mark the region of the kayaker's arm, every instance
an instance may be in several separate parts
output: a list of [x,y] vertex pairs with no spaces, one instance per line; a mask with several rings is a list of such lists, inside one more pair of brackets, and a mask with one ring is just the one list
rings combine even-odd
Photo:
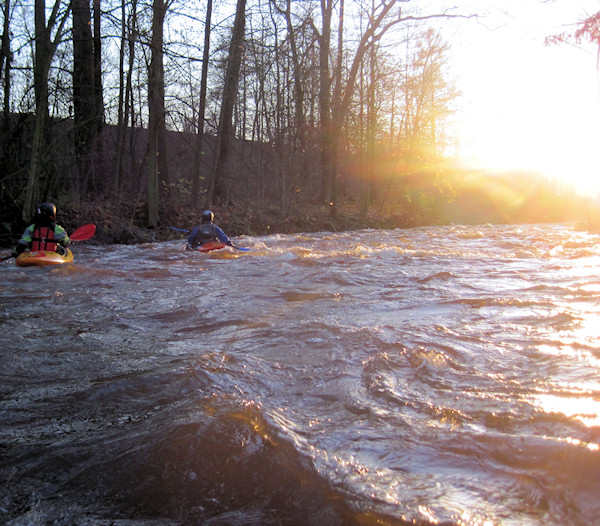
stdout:
[[232,242],[231,242],[226,234],[225,234],[221,228],[215,225],[215,231],[217,235],[218,240],[223,243],[229,246],[234,246]]
[[57,244],[61,245],[66,248],[71,244],[70,239],[65,229],[61,225],[56,225],[54,231],[55,240]]
[[198,227],[194,227],[189,234],[188,238],[187,239],[187,247],[188,245],[190,249],[192,249],[196,248],[197,244]]
[[247,248],[242,248],[237,246],[232,242],[231,242],[227,236],[220,228],[215,225],[215,230],[217,234],[218,239],[223,243],[237,250],[242,251],[248,251],[251,249]]
[[19,240],[12,254],[13,257],[16,257],[26,250],[30,246],[32,242],[32,238],[35,225],[32,224],[28,226]]

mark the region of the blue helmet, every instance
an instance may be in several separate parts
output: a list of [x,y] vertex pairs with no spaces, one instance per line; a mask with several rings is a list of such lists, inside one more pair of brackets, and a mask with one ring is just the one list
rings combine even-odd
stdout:
[[213,212],[209,210],[205,210],[202,214],[202,223],[211,222],[214,220],[214,216]]

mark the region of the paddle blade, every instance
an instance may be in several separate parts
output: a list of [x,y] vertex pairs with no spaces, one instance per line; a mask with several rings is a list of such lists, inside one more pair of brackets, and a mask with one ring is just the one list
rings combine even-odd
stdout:
[[96,226],[93,224],[87,224],[78,228],[69,236],[72,241],[84,241],[89,239],[93,237],[96,231]]

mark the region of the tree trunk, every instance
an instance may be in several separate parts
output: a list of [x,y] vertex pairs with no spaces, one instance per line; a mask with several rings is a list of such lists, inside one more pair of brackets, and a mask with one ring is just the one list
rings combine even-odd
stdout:
[[[365,109],[368,99],[368,84],[365,80],[364,67],[361,63],[359,79],[359,104],[358,127],[359,160],[359,166],[364,167],[367,163],[367,157],[366,150],[363,146],[367,141],[368,127],[366,123],[367,119],[365,115]],[[362,219],[366,218],[369,204],[368,191],[368,185],[364,178],[359,177],[358,185],[359,197],[359,214]]]
[[0,78],[3,78],[4,82],[4,96],[3,105],[5,122],[7,123],[10,109],[10,77],[12,57],[12,53],[10,47],[10,0],[5,0],[3,15],[4,17],[2,39],[0,53]]
[[368,107],[367,112],[368,121],[367,128],[367,159],[366,168],[367,170],[365,184],[365,194],[366,202],[365,217],[371,203],[374,198],[374,176],[375,166],[374,168],[375,159],[377,117],[375,98],[376,78],[376,46],[372,45],[370,50],[369,71],[369,78],[367,90],[367,103]]
[[158,225],[159,207],[159,189],[161,180],[168,181],[166,142],[165,138],[166,134],[164,98],[163,31],[167,5],[164,0],[154,0],[151,51],[151,59],[148,78],[149,114],[148,182],[148,226],[153,228]]
[[308,158],[305,151],[306,147],[306,120],[304,104],[304,90],[302,80],[302,70],[292,21],[291,0],[286,0],[285,11],[280,10],[275,2],[272,3],[285,17],[286,24],[290,45],[292,66],[293,70],[294,96],[294,117],[293,128],[295,131],[292,147],[292,153],[289,164],[289,171],[293,175],[291,187],[291,203],[297,189],[301,186],[303,177],[305,180],[309,171],[308,164]]
[[204,124],[206,108],[207,83],[210,52],[211,21],[212,15],[212,0],[207,0],[207,8],[205,24],[204,42],[202,72],[200,94],[198,121],[198,133],[197,135],[193,177],[190,204],[194,209],[199,205],[199,196],[200,182],[202,179],[202,164],[204,136]]
[[95,126],[94,135],[94,140],[91,145],[92,151],[91,150],[92,165],[94,170],[95,182],[100,185],[104,189],[109,186],[109,181],[100,178],[105,171],[106,164],[103,145],[101,137],[105,122],[102,76],[102,51],[101,18],[101,0],[93,0],[93,39],[94,61],[93,59],[94,87],[95,98],[94,105],[95,112],[94,121]]
[[96,118],[96,123],[98,127],[98,132],[100,132],[104,123],[104,107],[103,96],[102,73],[102,50],[101,27],[101,0],[93,0],[93,17],[94,29],[93,33],[94,67],[95,98]]
[[92,155],[94,140],[97,130],[96,87],[94,77],[94,42],[92,37],[90,5],[88,0],[72,0],[73,22],[73,96],[74,118],[74,132],[76,160],[78,166],[80,186],[79,190],[85,194],[88,190],[88,183],[93,177]]
[[[51,62],[57,47],[61,41],[63,29],[70,12],[71,4],[69,3],[64,12],[60,13],[61,1],[56,0],[48,22],[46,24],[46,17],[45,0],[35,0],[35,30],[34,87],[36,103],[36,116],[34,136],[29,164],[27,182],[21,211],[23,220],[29,221],[33,215],[37,201],[40,197],[40,179],[51,170],[47,161],[48,153],[48,137],[47,124],[49,119],[48,96],[48,77]],[[59,22],[54,41],[51,41],[50,35],[52,28],[56,25],[59,14],[62,17]]]
[[[134,69],[135,51],[135,36],[137,32],[137,0],[132,0],[128,25],[126,21],[126,8],[128,4],[123,2],[121,8],[122,23],[119,68],[119,91],[117,141],[116,158],[116,174],[114,182],[114,190],[118,196],[123,189],[124,162],[127,156],[128,125],[131,111],[131,127],[134,123],[132,98],[132,78]],[[125,74],[125,66],[126,48],[128,59],[128,69]],[[133,147],[128,152],[132,153]]]
[[[342,126],[337,124],[341,119],[339,112],[342,89],[342,73],[344,42],[343,38],[344,32],[344,0],[340,0],[340,8],[338,34],[338,51],[334,74],[335,81],[332,100],[333,111],[331,128],[333,133],[340,133]],[[339,169],[338,165],[339,145],[339,135],[332,136],[331,146],[331,152],[329,172],[329,184],[330,200],[331,204],[330,213],[333,218],[337,217],[338,205],[338,191],[337,178]]]
[[219,125],[218,138],[218,146],[215,164],[206,198],[206,203],[208,207],[212,204],[213,200],[217,201],[223,198],[226,192],[224,181],[225,166],[229,152],[230,144],[233,139],[233,111],[237,95],[245,29],[245,12],[246,0],[238,0],[226,71]]
[[29,221],[33,215],[39,191],[41,165],[43,165],[43,154],[47,140],[46,124],[48,119],[48,72],[51,59],[50,54],[50,42],[49,29],[46,25],[45,8],[45,0],[35,0],[35,34],[34,81],[34,89],[36,104],[36,115],[35,126],[28,172],[27,182],[22,210],[22,217],[23,221]]
[[[334,93],[334,102],[330,130],[329,156],[328,157],[329,167],[327,168],[331,185],[331,212],[334,216],[337,212],[337,184],[335,179],[338,169],[338,156],[340,140],[345,117],[347,115],[356,84],[356,78],[365,55],[376,43],[389,28],[403,20],[399,15],[384,25],[384,23],[396,4],[398,0],[391,0],[387,3],[383,2],[377,7],[372,3],[372,10],[367,29],[362,36],[353,59],[343,93],[340,84],[339,95]],[[341,58],[338,54],[338,61],[336,75],[341,74]],[[343,16],[340,25],[340,32],[342,29]],[[376,14],[378,8],[382,9]]]
[[123,1],[121,4],[121,39],[119,51],[119,89],[118,94],[117,127],[116,154],[115,163],[116,167],[114,171],[115,174],[113,182],[115,194],[120,196],[120,190],[122,179],[123,156],[125,143],[125,134],[126,118],[125,105],[126,101],[125,96],[125,52],[128,33],[126,19],[126,5]]
[[[10,0],[5,0],[3,15],[4,17],[2,39],[0,51],[0,79],[3,79],[3,89],[4,93],[3,104],[2,134],[1,139],[3,147],[3,152],[0,167],[1,173],[5,174],[9,173],[9,147],[8,140],[10,133],[10,89],[11,85],[10,78],[11,72],[12,54],[10,46]],[[2,188],[2,195],[4,190],[4,185]]]
[[331,179],[332,157],[332,144],[333,140],[331,126],[331,79],[329,69],[329,61],[331,30],[331,21],[333,5],[333,0],[321,0],[322,30],[319,41],[319,102],[320,124],[320,150],[322,177],[321,193],[323,202],[332,204],[329,193],[329,182]]

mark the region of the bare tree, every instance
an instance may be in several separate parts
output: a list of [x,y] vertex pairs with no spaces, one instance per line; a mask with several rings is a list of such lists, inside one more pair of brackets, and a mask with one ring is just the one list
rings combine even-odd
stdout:
[[3,81],[4,93],[3,107],[5,120],[8,119],[10,95],[10,75],[12,59],[12,54],[10,46],[10,22],[11,4],[10,0],[5,0],[3,12],[3,28],[0,51],[0,77]]
[[238,0],[234,24],[226,68],[217,140],[218,144],[214,169],[210,178],[205,202],[208,207],[213,201],[223,198],[225,194],[224,173],[230,147],[230,143],[233,139],[233,127],[232,122],[234,105],[236,101],[241,63],[245,30],[245,16],[246,0]]
[[331,23],[333,7],[333,0],[321,0],[321,9],[322,27],[319,36],[319,107],[320,129],[320,145],[322,178],[322,185],[321,196],[323,200],[333,205],[330,194],[334,171],[333,153],[334,141],[331,114],[331,78],[329,62],[331,34]]
[[579,43],[583,40],[588,40],[598,46],[600,51],[600,11],[586,18],[577,24],[577,29],[573,32],[567,32],[560,34],[547,37],[545,42],[548,44],[557,44],[571,42]]
[[[119,51],[119,75],[117,121],[117,143],[115,151],[116,157],[115,161],[116,167],[115,171],[114,188],[116,195],[120,195],[123,186],[125,159],[131,157],[133,148],[127,148],[127,141],[132,133],[128,133],[128,122],[133,127],[134,123],[133,82],[135,55],[136,49],[135,45],[138,33],[138,25],[137,0],[132,0],[130,4],[122,1],[121,8],[121,33]],[[128,65],[125,71],[126,58]]]
[[415,156],[421,155],[426,151],[432,155],[437,155],[442,145],[438,136],[440,124],[450,113],[450,103],[458,94],[443,72],[449,47],[441,38],[439,34],[430,29],[416,39],[416,47],[413,54],[405,65],[402,84],[404,94],[403,119],[400,135],[405,145],[405,149]]
[[102,40],[101,23],[102,19],[101,8],[101,0],[93,0],[93,48],[94,58],[93,62],[94,66],[95,99],[96,123],[100,129],[104,121],[104,103],[102,77]]
[[164,0],[154,0],[151,45],[151,60],[148,73],[149,140],[147,160],[148,164],[148,225],[155,228],[158,224],[159,206],[159,184],[161,180],[168,181],[168,166],[166,142],[165,108],[164,103],[165,94],[163,40],[165,16],[169,6],[169,2]]
[[[210,0],[205,5],[178,3],[179,12],[173,11],[173,0],[130,0],[117,6],[109,0],[100,17],[100,0],[45,0],[55,5],[47,27],[39,21],[39,8],[35,71],[36,105],[46,83],[46,101],[56,102],[51,114],[62,118],[61,127],[70,124],[69,102],[72,95],[78,141],[76,145],[51,143],[53,147],[64,148],[64,160],[75,154],[80,164],[79,173],[69,172],[69,160],[56,170],[54,179],[43,175],[53,164],[44,160],[51,151],[40,123],[47,122],[48,110],[36,113],[38,124],[31,156],[26,202],[31,206],[59,182],[72,181],[75,194],[100,180],[102,156],[85,158],[85,152],[97,152],[101,142],[94,143],[94,118],[101,122],[106,97],[106,122],[117,126],[114,151],[115,196],[127,195],[147,201],[148,225],[157,227],[167,199],[170,206],[224,203],[225,199],[237,199],[242,209],[257,203],[265,207],[278,206],[280,212],[303,211],[303,204],[330,203],[331,214],[336,216],[338,204],[359,187],[354,174],[387,147],[383,140],[407,140],[396,122],[419,132],[419,136],[438,135],[438,121],[425,121],[428,96],[424,91],[421,106],[400,104],[400,82],[394,91],[382,85],[383,48],[380,41],[392,26],[414,19],[399,12],[408,3],[402,0],[364,0],[350,3],[343,0],[311,0],[301,3],[290,0],[238,0],[231,35],[219,31],[218,6]],[[57,42],[58,24],[71,6],[73,10],[73,50],[60,48],[54,59],[48,88],[48,76],[40,83],[44,52]],[[4,90],[5,101],[10,87],[14,101],[23,101],[24,111],[31,111],[25,81],[29,67],[16,52],[12,75],[20,78]],[[4,86],[9,75],[6,47],[25,48],[28,21],[16,24],[24,38],[3,43],[2,64]],[[389,137],[383,138],[380,119],[387,117],[383,105],[388,95],[394,102]],[[361,211],[365,214],[378,188],[375,180],[362,190]],[[171,24],[166,44],[166,15],[193,21],[189,27]],[[228,53],[221,69],[211,68],[210,55],[215,52]],[[171,144],[193,140],[194,148],[166,149],[166,136]],[[211,157],[205,155],[207,134],[217,130]],[[199,25],[205,19],[203,54],[198,61]],[[403,85],[407,89],[418,84],[416,69]],[[119,62],[119,68],[102,68],[101,58]],[[13,189],[23,184],[16,176],[9,175]],[[356,14],[361,13],[364,26],[353,26]],[[349,160],[361,154],[363,162],[350,166]],[[16,1],[4,1],[5,13]],[[72,62],[73,78],[64,73]],[[232,179],[245,191],[236,191]],[[114,140],[108,132],[102,140]],[[32,144],[29,138],[18,143]]]
[[3,145],[0,169],[3,173],[7,173],[9,163],[7,143],[10,131],[10,99],[11,77],[12,53],[10,43],[10,27],[11,5],[10,0],[5,0],[3,12],[3,28],[0,51],[0,79],[2,83],[4,93],[3,102],[2,136]]
[[207,0],[206,16],[205,21],[204,43],[199,105],[198,116],[198,129],[192,183],[192,187],[190,203],[191,207],[197,207],[199,203],[199,192],[201,177],[202,163],[204,140],[204,124],[206,112],[206,103],[209,61],[210,51],[210,44],[212,9],[212,0]]
[[[75,151],[79,172],[80,191],[87,192],[90,178],[95,183],[94,172],[96,165],[94,153],[97,142],[96,138],[101,127],[103,108],[99,105],[102,98],[98,91],[100,85],[95,78],[100,75],[94,48],[99,43],[100,39],[93,39],[89,0],[72,0],[73,26],[73,94]],[[96,5],[100,0],[94,0]]]
[[[35,0],[35,33],[34,83],[36,106],[36,115],[35,128],[30,158],[27,182],[22,208],[22,217],[26,222],[32,217],[36,202],[39,198],[39,187],[42,176],[50,170],[47,153],[48,149],[47,124],[49,115],[48,102],[48,79],[51,63],[58,46],[62,42],[64,28],[71,8],[70,2],[65,6],[60,0],[56,0],[47,22],[45,0]],[[54,39],[51,38],[53,29],[55,30]]]
[[[334,217],[337,212],[337,181],[338,163],[337,156],[339,152],[341,134],[347,112],[355,90],[357,74],[365,55],[382,37],[391,27],[403,21],[400,10],[393,12],[399,0],[389,0],[388,2],[383,1],[378,5],[372,5],[372,11],[368,17],[368,26],[362,35],[352,61],[347,79],[344,86],[340,84],[336,93],[336,97],[334,101],[330,135],[331,139],[330,151],[325,169],[330,183],[331,207],[331,212]],[[341,74],[342,62],[338,61],[334,75],[341,79]]]

